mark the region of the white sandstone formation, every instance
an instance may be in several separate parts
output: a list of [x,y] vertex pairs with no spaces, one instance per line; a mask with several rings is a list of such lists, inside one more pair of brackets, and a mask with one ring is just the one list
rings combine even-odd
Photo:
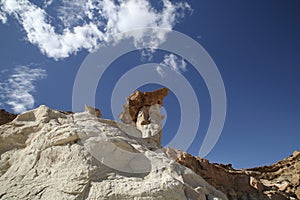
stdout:
[[[161,106],[159,104],[155,104],[155,105],[150,106],[150,108],[140,110],[138,115],[136,125],[137,129],[141,131],[142,135],[142,138],[148,138],[152,140],[158,147],[161,147],[162,128],[162,124],[161,122],[165,116],[161,115],[160,110]],[[144,122],[147,121],[147,123]]]
[[83,199],[124,200],[157,200],[189,200],[208,200],[227,199],[225,195],[211,186],[198,175],[189,169],[168,158],[158,144],[143,136],[152,136],[159,124],[156,124],[158,105],[149,112],[151,122],[146,128],[133,125],[120,124],[110,120],[101,119],[87,112],[71,114],[67,115],[61,112],[53,110],[45,106],[41,106],[36,109],[23,113],[11,122],[0,126],[0,199],[10,200],[19,199],[40,199],[51,200],[66,199],[79,200]]

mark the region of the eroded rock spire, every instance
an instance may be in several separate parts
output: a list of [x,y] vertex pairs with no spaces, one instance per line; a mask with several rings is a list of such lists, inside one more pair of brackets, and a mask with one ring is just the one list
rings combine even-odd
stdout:
[[153,106],[157,104],[161,106],[163,105],[162,103],[164,98],[168,95],[168,88],[163,88],[150,92],[142,92],[137,90],[127,98],[127,101],[123,108],[123,110],[119,117],[123,122],[129,124],[137,122],[139,117],[140,122],[145,125],[150,123],[149,118],[149,112],[150,106]]
[[162,119],[165,117],[160,113],[160,109],[163,104],[163,100],[168,94],[168,88],[163,88],[150,92],[142,92],[137,90],[127,98],[125,105],[123,106],[123,110],[119,117],[123,122],[127,124],[131,124],[135,125],[137,129],[141,132],[143,138],[149,138],[149,141],[153,141],[158,147],[161,147],[162,127]]

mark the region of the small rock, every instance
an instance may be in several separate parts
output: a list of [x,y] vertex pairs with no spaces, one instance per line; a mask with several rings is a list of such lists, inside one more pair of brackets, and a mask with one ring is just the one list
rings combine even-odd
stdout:
[[261,181],[251,176],[250,179],[250,185],[254,188],[261,192],[262,190],[263,192],[264,187],[262,183],[260,182]]
[[102,116],[102,114],[100,110],[96,108],[91,107],[87,105],[85,105],[85,112],[87,112],[91,114],[92,115],[97,116],[95,117],[101,118]]

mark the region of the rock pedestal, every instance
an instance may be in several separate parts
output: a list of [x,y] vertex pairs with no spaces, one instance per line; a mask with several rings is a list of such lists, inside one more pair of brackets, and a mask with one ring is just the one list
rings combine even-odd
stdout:
[[[150,106],[157,104],[161,106],[163,105],[163,100],[168,94],[168,90],[167,88],[163,88],[150,92],[146,92],[136,91],[127,98],[127,101],[123,108],[123,110],[119,117],[123,122],[128,124],[133,123],[131,122],[136,123],[140,111],[145,112],[145,116],[149,110]],[[145,123],[148,123],[146,119]]]
[[124,123],[128,124],[132,124],[136,126],[138,130],[140,130],[143,138],[149,138],[161,148],[162,126],[161,122],[164,116],[160,114],[160,109],[163,104],[163,100],[168,94],[168,88],[163,88],[150,92],[146,92],[136,91],[128,97],[126,102],[124,106],[123,105],[123,110],[119,117]]

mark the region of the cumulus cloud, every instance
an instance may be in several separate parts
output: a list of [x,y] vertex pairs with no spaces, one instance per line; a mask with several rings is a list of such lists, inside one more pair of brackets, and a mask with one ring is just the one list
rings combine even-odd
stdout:
[[0,98],[5,101],[5,104],[9,105],[14,112],[19,113],[23,112],[34,107],[35,100],[32,94],[35,90],[35,82],[42,79],[46,78],[46,72],[44,69],[38,68],[31,69],[31,68],[24,66],[14,68],[13,72],[4,82],[0,83],[0,94],[1,92]]
[[164,56],[164,60],[160,64],[156,66],[156,70],[159,75],[163,77],[167,76],[166,75],[165,70],[167,68],[169,68],[179,74],[186,71],[186,65],[187,65],[183,58],[182,60],[177,56],[173,54],[168,54]]
[[[171,30],[180,18],[184,16],[185,11],[190,10],[190,6],[184,2],[171,3],[171,0],[161,0],[161,8],[154,8],[148,0],[74,0],[70,1],[64,0],[59,0],[60,6],[54,9],[56,12],[56,16],[51,16],[46,11],[45,7],[41,8],[27,0],[0,0],[0,20],[5,23],[8,16],[12,16],[17,19],[25,31],[27,40],[33,44],[38,46],[41,52],[54,59],[65,58],[77,52],[82,49],[86,49],[90,51],[98,47],[102,44],[113,41],[113,35],[136,29],[151,27],[154,28],[161,28]],[[139,35],[130,35],[134,38],[135,44],[138,48],[145,47],[153,49],[165,40],[165,35],[158,31],[151,32],[151,41],[144,41],[143,36]],[[48,10],[54,4],[52,0],[46,1]],[[54,24],[52,19],[56,19]]]

